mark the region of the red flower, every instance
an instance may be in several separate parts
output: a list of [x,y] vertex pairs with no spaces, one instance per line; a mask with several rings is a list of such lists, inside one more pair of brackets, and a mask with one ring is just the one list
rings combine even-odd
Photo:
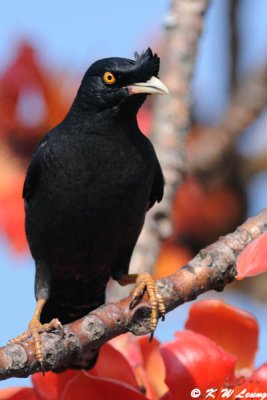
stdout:
[[233,399],[238,395],[248,398],[260,398],[259,393],[267,397],[267,363],[253,372],[253,365],[255,353],[257,348],[258,328],[256,321],[250,314],[216,300],[209,300],[196,303],[192,306],[186,325],[187,330],[176,333],[173,341],[161,345],[154,339],[150,345],[146,337],[139,339],[129,334],[120,336],[102,347],[98,361],[95,367],[89,371],[67,371],[61,374],[47,373],[44,378],[41,373],[32,376],[33,388],[24,388],[8,389],[0,391],[0,400],[81,400],[89,398],[96,400],[125,400],[191,400],[194,394],[200,398]]
[[235,399],[241,392],[244,396],[249,393],[266,393],[267,398],[267,363],[253,373],[253,365],[255,353],[257,349],[258,329],[256,320],[249,314],[217,300],[208,300],[195,303],[191,308],[186,326],[188,330],[176,333],[176,339],[161,346],[161,352],[164,360],[166,371],[166,382],[170,390],[163,400],[176,399],[188,400],[193,398],[191,393],[200,398],[211,398],[220,399],[224,398]]
[[0,146],[1,150],[0,159],[0,230],[4,232],[16,251],[22,251],[27,248],[27,244],[24,229],[24,211],[22,195],[22,189],[27,161],[40,137],[63,119],[74,96],[74,84],[65,83],[70,81],[66,74],[49,71],[39,61],[36,52],[29,43],[21,43],[13,60],[0,77]]
[[24,251],[27,246],[24,224],[25,216],[23,201],[22,196],[22,191],[24,179],[24,174],[19,171],[16,171],[16,177],[14,173],[11,179],[12,184],[6,182],[9,176],[8,165],[5,165],[1,172],[0,176],[4,176],[4,180],[2,184],[0,182],[0,229],[3,230],[6,236],[12,244],[14,250],[18,252]]
[[258,347],[258,336],[259,332],[257,322],[251,314],[224,303],[225,302],[213,299],[194,303],[190,310],[188,319],[185,325],[186,328],[206,336],[229,353],[235,356],[237,361],[236,366],[237,373],[250,373],[253,369],[255,354]]
[[260,236],[254,240],[242,251],[237,260],[237,271],[238,275],[237,275],[236,279],[242,279],[249,276],[253,276],[261,274],[267,271],[267,231]]

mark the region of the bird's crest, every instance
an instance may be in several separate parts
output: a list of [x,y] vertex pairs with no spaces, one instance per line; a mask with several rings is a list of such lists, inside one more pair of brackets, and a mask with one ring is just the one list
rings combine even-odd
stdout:
[[152,76],[157,76],[159,71],[160,61],[160,60],[156,53],[153,54],[153,53],[150,47],[145,51],[143,51],[140,55],[136,50],[134,54],[135,62],[135,66],[141,73],[141,71]]

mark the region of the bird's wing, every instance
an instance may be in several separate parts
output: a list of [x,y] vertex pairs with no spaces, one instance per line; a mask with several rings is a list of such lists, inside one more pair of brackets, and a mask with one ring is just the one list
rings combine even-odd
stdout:
[[36,150],[32,158],[27,171],[25,180],[23,188],[22,196],[27,204],[30,200],[36,188],[39,178],[41,170],[40,161],[40,157],[42,150],[42,148],[46,145],[48,137],[46,136],[40,141]]
[[159,163],[157,162],[158,163],[154,180],[150,196],[149,201],[149,209],[156,203],[154,202],[159,202],[162,200],[164,191],[164,179],[162,171]]

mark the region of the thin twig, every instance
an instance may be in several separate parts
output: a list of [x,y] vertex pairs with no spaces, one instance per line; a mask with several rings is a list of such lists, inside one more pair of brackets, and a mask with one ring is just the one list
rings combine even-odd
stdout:
[[202,131],[197,139],[192,144],[190,150],[189,169],[195,175],[208,175],[210,170],[215,176],[216,172],[220,174],[227,162],[227,156],[233,147],[238,138],[258,117],[267,105],[267,66],[265,68],[249,76],[241,82],[234,92],[226,112],[221,123],[217,126],[207,128]]

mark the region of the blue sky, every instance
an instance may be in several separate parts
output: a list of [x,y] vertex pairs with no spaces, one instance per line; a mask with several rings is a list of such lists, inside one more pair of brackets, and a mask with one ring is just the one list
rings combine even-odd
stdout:
[[87,68],[89,62],[96,57],[100,58],[117,55],[130,57],[137,48],[149,45],[162,23],[162,17],[166,11],[169,1],[149,2],[138,0],[131,2],[116,0],[111,2],[103,1],[93,1],[79,0],[66,2],[61,0],[55,1],[36,2],[31,0],[26,0],[22,2],[16,1],[5,2],[2,6],[2,19],[0,27],[0,59],[3,60],[3,56],[9,53],[10,45],[16,43],[18,37],[27,37],[43,47],[45,53],[53,65],[66,66],[78,70]]
[[[169,0],[152,1],[136,0],[130,2],[125,0],[99,1],[75,0],[77,1],[47,0],[41,3],[35,0],[13,1],[15,0],[4,1],[1,7],[0,42],[0,71],[7,65],[14,51],[18,38],[29,39],[38,46],[43,60],[46,64],[69,70],[82,75],[92,61],[98,58],[113,56],[132,57],[134,50],[141,50],[154,43],[161,31],[163,18],[168,8]],[[200,52],[194,82],[194,95],[198,118],[204,121],[214,122],[218,120],[227,103],[228,91],[227,70],[229,66],[226,61],[228,49],[227,41],[228,35],[222,11],[228,7],[228,0],[214,0],[207,16],[207,22],[200,47]],[[0,312],[1,320],[0,341],[1,345],[24,330],[31,316],[34,307],[33,282],[34,277],[33,264],[29,256],[15,258],[3,237],[0,241],[0,278],[1,282],[0,301]],[[244,73],[265,61],[267,52],[267,0],[257,0],[257,8],[252,0],[243,0],[240,18],[242,38],[242,45],[246,50],[242,57],[240,68]],[[253,197],[253,212],[257,211],[263,202],[263,184],[267,184],[266,175],[261,177],[259,193],[260,206]],[[10,380],[6,382],[0,382],[0,387],[30,383],[24,380]],[[172,331],[167,326],[160,328],[160,336],[164,338]],[[255,142],[248,133],[244,148],[248,147]],[[255,194],[258,181],[255,181],[253,189]]]

